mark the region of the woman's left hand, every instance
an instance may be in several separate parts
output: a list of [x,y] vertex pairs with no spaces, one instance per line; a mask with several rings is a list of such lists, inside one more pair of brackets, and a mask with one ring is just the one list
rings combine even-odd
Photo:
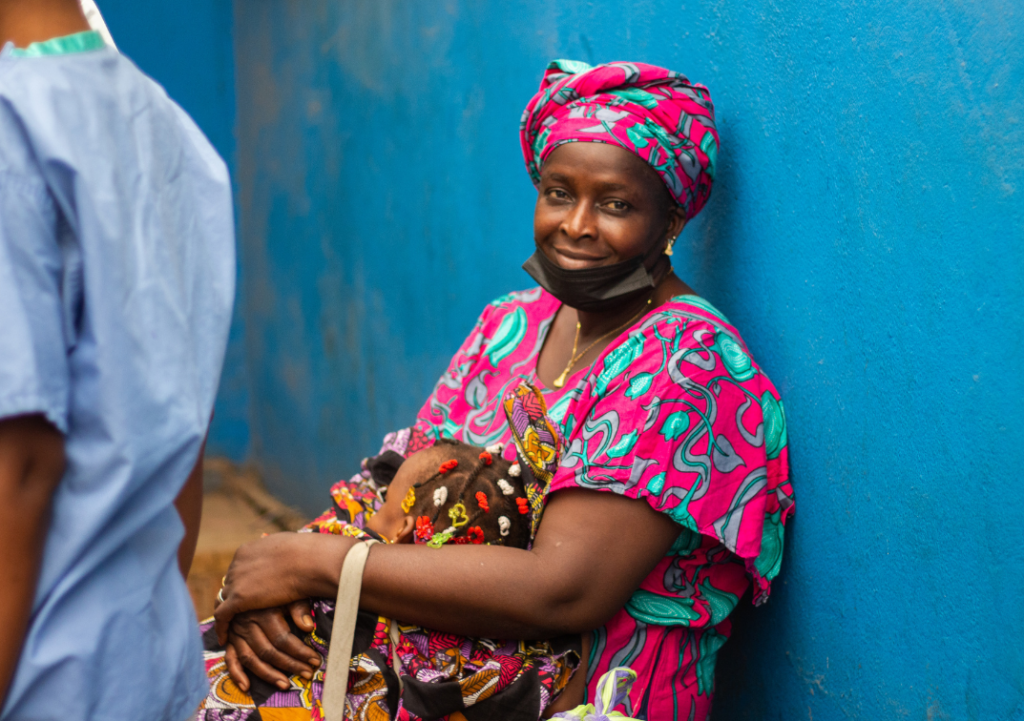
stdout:
[[337,580],[344,557],[355,541],[350,538],[326,534],[285,532],[274,534],[243,544],[236,552],[227,574],[222,592],[223,602],[218,605],[214,614],[218,642],[223,645],[227,642],[229,624],[235,615],[246,611],[282,606],[297,600],[312,597],[334,596],[337,588]]

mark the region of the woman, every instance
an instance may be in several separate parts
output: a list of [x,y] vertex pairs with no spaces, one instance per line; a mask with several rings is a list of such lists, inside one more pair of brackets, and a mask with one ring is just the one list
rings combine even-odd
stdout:
[[[379,613],[425,627],[466,635],[526,639],[592,631],[588,670],[589,692],[608,668],[627,665],[639,674],[623,711],[640,719],[704,719],[710,709],[715,657],[730,632],[729,615],[751,582],[757,605],[764,601],[781,562],[784,523],[794,507],[788,476],[785,424],[777,392],[749,355],[735,327],[672,272],[668,256],[682,227],[705,205],[713,181],[717,140],[709,91],[668,70],[634,62],[591,66],[555,60],[524,115],[520,134],[527,165],[538,191],[534,222],[537,251],[524,266],[542,287],[497,299],[486,309],[421,411],[412,437],[452,436],[479,446],[508,439],[499,405],[504,391],[524,380],[540,387],[568,442],[532,550],[469,546],[437,549],[391,546],[374,548],[366,566],[361,604]],[[240,548],[229,573],[216,616],[219,639],[231,641],[228,664],[242,687],[249,683],[242,666],[266,680],[281,681],[285,673],[312,672],[308,650],[286,630],[284,607],[306,597],[334,597],[341,564],[353,540],[330,535],[278,534]],[[289,608],[301,626],[306,622],[301,604]]]

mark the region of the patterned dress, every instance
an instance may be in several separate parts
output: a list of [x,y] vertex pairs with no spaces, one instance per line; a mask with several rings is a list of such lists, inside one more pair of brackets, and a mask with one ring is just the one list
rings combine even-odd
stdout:
[[[546,401],[568,444],[550,490],[583,488],[643,499],[681,525],[680,537],[620,611],[594,635],[588,670],[588,699],[593,697],[598,679],[613,666],[628,666],[639,675],[621,711],[637,719],[698,721],[706,718],[711,706],[716,655],[730,634],[730,614],[752,582],[754,604],[764,603],[781,563],[785,521],[793,510],[793,493],[788,477],[786,425],[778,392],[750,356],[737,330],[711,305],[696,296],[679,296],[650,312],[610,344],[590,368],[580,369],[561,390],[545,391]],[[478,446],[510,441],[508,428],[500,403],[506,392],[525,381],[539,387],[535,364],[560,302],[538,287],[497,299],[485,310],[419,414],[416,427],[427,436],[439,432]]]
[[[619,710],[636,719],[703,721],[711,708],[716,654],[730,634],[729,615],[752,582],[754,604],[763,604],[781,564],[784,524],[794,507],[788,476],[786,425],[777,390],[752,360],[738,333],[717,310],[696,296],[680,296],[650,312],[610,344],[591,367],[579,370],[562,389],[543,392],[550,413],[568,444],[549,489],[583,488],[643,499],[681,525],[680,537],[618,614],[594,634],[588,669],[588,701],[596,700],[598,680],[611,668],[628,665],[638,676]],[[407,456],[443,435],[481,446],[505,443],[507,459],[514,460],[514,445],[502,401],[524,382],[540,387],[535,364],[560,302],[538,287],[499,298],[484,311],[418,415],[415,426],[386,436],[383,449]],[[466,719],[515,719],[519,711],[545,705],[563,688],[575,659],[568,642],[479,646],[468,640],[404,626],[401,631],[432,640],[422,654],[406,646],[407,661],[428,679],[446,653],[459,659],[463,681],[488,668],[500,668],[495,696],[490,703],[466,708]],[[291,690],[281,691],[254,678],[252,695],[242,694],[230,680],[211,629],[206,631],[207,667],[213,688],[198,721],[318,720],[323,669],[310,682],[294,676]],[[352,664],[349,701],[356,718],[388,718],[382,700],[395,699],[388,663],[388,620],[362,614],[354,651],[370,650]],[[356,536],[381,503],[366,461],[360,473],[330,489],[334,505],[305,530]],[[318,601],[314,610],[318,628],[330,624],[330,602]],[[518,696],[528,684],[514,682],[528,674],[531,695],[526,703]],[[325,641],[315,633],[308,639],[325,654]]]

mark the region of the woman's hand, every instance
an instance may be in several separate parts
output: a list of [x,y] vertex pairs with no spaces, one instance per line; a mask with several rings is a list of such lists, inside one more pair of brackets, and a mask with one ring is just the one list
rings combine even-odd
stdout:
[[300,630],[307,632],[314,630],[308,601],[302,600],[290,604],[285,608],[280,607],[246,612],[236,615],[230,624],[225,660],[229,674],[242,691],[249,691],[249,681],[246,670],[284,690],[291,686],[287,676],[298,675],[310,680],[321,662],[320,656],[291,632],[286,613]]
[[236,615],[248,611],[285,606],[295,601],[313,597],[334,597],[342,563],[348,550],[355,543],[354,539],[326,534],[306,533],[277,533],[242,545],[237,551],[226,576],[222,594],[224,601],[217,606],[214,615],[218,642],[227,645],[229,624]]

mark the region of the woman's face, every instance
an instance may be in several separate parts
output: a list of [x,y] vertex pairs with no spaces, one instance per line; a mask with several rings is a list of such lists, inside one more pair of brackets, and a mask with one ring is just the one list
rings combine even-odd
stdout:
[[685,219],[655,171],[636,155],[615,145],[592,142],[575,142],[561,145],[550,154],[542,167],[534,221],[535,243],[551,261],[566,269],[580,269],[617,263],[642,255],[654,256],[664,248],[669,238],[674,238],[682,229]]

